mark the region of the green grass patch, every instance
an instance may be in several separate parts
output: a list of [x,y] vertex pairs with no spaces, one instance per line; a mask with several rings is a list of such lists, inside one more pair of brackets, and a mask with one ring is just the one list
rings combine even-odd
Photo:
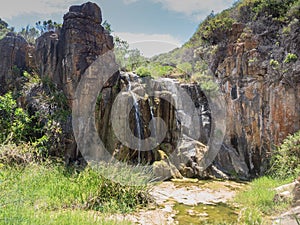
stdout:
[[247,189],[237,194],[234,201],[240,205],[241,209],[239,221],[244,224],[264,224],[264,222],[268,216],[276,215],[285,210],[290,206],[290,202],[284,201],[274,201],[274,197],[276,193],[275,188],[288,183],[293,180],[290,178],[285,180],[281,180],[265,176],[256,179],[252,181]]
[[273,200],[276,193],[274,189],[275,188],[284,184],[286,184],[292,181],[291,179],[281,180],[275,179],[270,177],[264,176],[256,179],[251,182],[248,189],[242,192],[237,195],[235,200],[242,205],[251,208],[255,208],[259,209],[263,213],[269,215],[273,213],[281,211],[287,207],[288,203],[281,202],[279,203],[274,202]]
[[66,169],[63,165],[54,163],[41,165],[33,163],[24,167],[18,166],[11,167],[0,164],[0,224],[121,224],[113,221],[104,221],[103,213],[124,213],[133,211],[140,206],[146,205],[149,202],[146,185],[140,185],[126,186],[105,178],[101,175],[101,171],[87,167],[82,172],[75,169]]

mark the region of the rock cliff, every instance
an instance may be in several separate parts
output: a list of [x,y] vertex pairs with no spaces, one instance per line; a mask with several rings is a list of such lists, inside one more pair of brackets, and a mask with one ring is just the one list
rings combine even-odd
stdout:
[[[198,38],[202,44],[196,48],[195,53],[199,60],[204,60],[209,63],[212,74],[220,85],[221,91],[225,95],[227,116],[227,129],[222,149],[215,161],[215,165],[228,174],[234,174],[247,177],[260,175],[265,172],[268,160],[275,146],[279,145],[288,134],[292,134],[300,129],[300,106],[299,102],[300,90],[300,42],[299,33],[300,29],[297,14],[292,14],[291,5],[285,9],[283,5],[277,8],[285,11],[280,15],[275,11],[255,12],[250,3],[242,2],[235,7],[213,18],[207,20],[217,22],[221,20],[233,20],[229,25],[218,28],[220,40],[212,35],[207,37],[202,33],[195,34],[194,38]],[[279,18],[287,18],[283,21]]]

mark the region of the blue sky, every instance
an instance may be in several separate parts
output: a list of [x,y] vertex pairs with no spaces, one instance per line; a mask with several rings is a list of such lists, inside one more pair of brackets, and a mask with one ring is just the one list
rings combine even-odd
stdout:
[[[139,48],[145,56],[150,56],[156,53],[166,52],[176,47],[180,46],[188,40],[196,30],[199,24],[211,11],[218,12],[231,6],[236,0],[93,0],[101,7],[103,20],[107,20],[111,24],[114,34],[129,42],[131,46]],[[81,0],[53,0],[49,1],[41,0],[28,0],[24,1],[14,0],[9,0],[2,4],[0,10],[0,17],[6,21],[17,30],[29,24],[34,26],[35,21],[51,19],[58,22],[62,22],[63,15],[67,12],[70,5],[79,4],[86,2]]]

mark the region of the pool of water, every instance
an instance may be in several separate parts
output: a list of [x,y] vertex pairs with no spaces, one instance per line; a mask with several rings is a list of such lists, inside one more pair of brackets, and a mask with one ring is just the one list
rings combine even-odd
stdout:
[[174,219],[179,222],[180,225],[190,225],[213,224],[232,224],[237,222],[238,217],[237,208],[236,208],[224,203],[219,203],[214,205],[200,204],[196,206],[190,206],[178,203],[175,203],[174,209],[177,213]]

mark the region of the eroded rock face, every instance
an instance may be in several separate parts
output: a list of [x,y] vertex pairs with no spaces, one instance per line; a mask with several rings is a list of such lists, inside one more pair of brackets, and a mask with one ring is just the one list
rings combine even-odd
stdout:
[[[153,171],[158,178],[162,179],[179,178],[183,176],[193,178],[197,177],[202,178],[208,175],[200,165],[208,149],[201,141],[207,143],[210,133],[210,123],[208,102],[205,96],[197,84],[181,84],[174,80],[168,79],[156,80],[144,78],[140,78],[136,75],[131,73],[122,73],[120,82],[115,84],[113,88],[107,87],[102,90],[96,112],[96,122],[99,135],[107,150],[117,159],[122,161],[127,160],[132,163],[146,163],[153,164]],[[185,92],[191,102],[193,108],[195,108],[195,118],[191,117],[183,106],[186,102],[178,92]],[[134,138],[130,135],[134,135],[136,139],[140,136],[141,142],[134,147],[130,147],[130,141]],[[195,134],[194,130],[189,127],[197,124],[192,121],[194,120],[198,122],[199,127],[198,135]],[[112,103],[118,112],[116,115],[111,114]],[[119,137],[124,137],[125,143],[117,138],[117,133]],[[112,127],[113,120],[117,120],[114,129]],[[148,151],[144,149],[153,145]],[[141,147],[141,151],[136,150]],[[162,121],[155,120],[158,118]],[[117,100],[115,99],[118,94]]]
[[42,78],[46,78],[47,77],[56,84],[61,85],[62,83],[62,78],[59,73],[59,60],[58,62],[59,54],[58,44],[59,40],[59,35],[57,32],[51,31],[45,33],[39,37],[36,41],[36,46],[35,53],[36,63],[37,67],[40,72],[39,74]]
[[[62,28],[58,30],[45,33],[36,40],[36,48],[35,52],[36,66],[41,77],[49,79],[56,85],[58,89],[63,91],[68,101],[69,107],[72,108],[75,92],[78,85],[87,68],[100,56],[113,49],[113,37],[101,26],[102,20],[101,8],[94,3],[88,2],[84,4],[70,7],[69,12],[64,15],[64,20]],[[105,102],[106,110],[105,114],[108,114],[116,91],[113,87],[118,83],[119,74],[115,73],[112,80],[107,83],[104,91],[107,101]],[[74,138],[72,134],[71,122],[69,128],[70,134],[68,134],[69,138],[69,142],[66,151],[66,159],[75,160],[78,156],[78,152]],[[105,117],[105,122],[98,125],[106,127],[109,119]],[[102,135],[112,136],[104,129]],[[101,74],[97,74],[98,78],[101,79]]]
[[27,58],[27,54],[29,46],[25,39],[21,36],[15,34],[11,32],[7,34],[4,38],[0,40],[0,55],[1,59],[0,68],[0,94],[3,94],[9,90],[16,88],[18,85],[18,79],[20,78],[22,71],[26,69],[28,65]]
[[[243,177],[256,176],[261,174],[265,171],[268,159],[275,145],[280,144],[286,136],[295,132],[300,129],[300,106],[299,102],[300,90],[300,63],[299,58],[300,54],[299,39],[297,32],[292,32],[288,36],[282,34],[276,37],[275,33],[281,33],[280,29],[276,23],[268,21],[264,21],[266,30],[260,30],[258,25],[254,23],[249,26],[242,24],[234,24],[231,37],[227,40],[219,44],[217,54],[211,57],[211,69],[216,76],[226,99],[227,123],[227,130],[223,146],[215,162],[219,168],[229,174],[235,173]],[[297,55],[298,59],[291,62],[284,61],[289,52]],[[275,46],[270,40],[276,41]],[[269,36],[261,34],[266,32]],[[214,60],[213,57],[219,61]]]
[[72,100],[78,84],[85,70],[96,60],[98,56],[103,54],[113,48],[113,38],[109,34],[101,25],[102,21],[101,9],[94,3],[89,2],[79,6],[71,6],[68,13],[64,14],[64,22],[61,31],[44,33],[37,41],[37,45],[36,56],[42,77],[48,76],[59,88],[63,89],[71,106]]

